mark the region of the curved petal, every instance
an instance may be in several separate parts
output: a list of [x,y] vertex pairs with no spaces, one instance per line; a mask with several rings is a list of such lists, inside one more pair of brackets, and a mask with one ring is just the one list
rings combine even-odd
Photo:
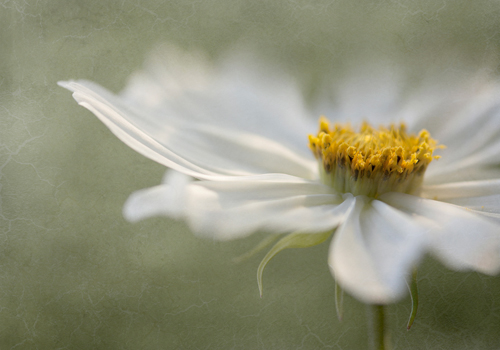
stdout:
[[224,127],[262,136],[276,141],[303,157],[310,156],[306,140],[307,134],[315,132],[317,128],[317,116],[311,117],[304,105],[302,95],[296,81],[287,75],[261,61],[250,52],[238,51],[215,65],[200,53],[192,52],[188,53],[171,46],[163,45],[158,47],[144,65],[144,69],[134,74],[121,95],[126,100],[148,111],[147,117],[154,119],[157,114],[171,121],[188,119],[196,123],[202,122],[217,127]]
[[331,244],[329,259],[329,266],[335,278],[345,290],[364,302],[371,304],[380,304],[392,302],[401,297],[406,291],[406,282],[405,278],[411,268],[421,256],[424,249],[424,236],[422,232],[425,228],[408,215],[397,210],[378,200],[369,201],[366,197],[358,196],[354,207],[350,212],[348,217],[337,230]]
[[313,179],[316,165],[311,154],[308,158],[302,158],[277,142],[260,136],[206,125],[176,121],[160,116],[152,121],[144,111],[136,109],[123,100],[97,85],[86,81],[77,82],[60,82],[60,85],[74,92],[73,96],[78,103],[91,111],[105,123],[115,135],[132,148],[144,155],[162,164],[198,178],[204,178],[208,175],[241,175],[280,172]]
[[437,200],[445,200],[447,199],[488,195],[495,194],[500,194],[500,179],[495,179],[493,180],[470,181],[460,182],[454,182],[436,185],[425,185],[422,187],[421,196],[427,198],[431,198]]
[[[348,77],[332,87],[326,86],[325,94],[317,109],[320,113],[343,122],[358,124],[365,120],[372,124],[384,124],[405,122],[411,132],[418,132],[422,129],[428,129],[432,136],[443,142],[442,137],[449,141],[448,135],[450,128],[450,124],[461,118],[460,112],[467,106],[474,102],[478,106],[483,105],[487,98],[492,99],[496,85],[489,86],[485,84],[480,94],[477,90],[478,80],[474,75],[472,80],[455,84],[453,76],[431,74],[423,77],[419,84],[415,84],[415,80],[411,79],[409,83],[407,74],[392,64],[379,62],[375,65],[368,65],[361,68],[357,66],[355,71],[348,73]],[[480,102],[481,96],[486,96]],[[333,96],[335,104],[331,102]]]
[[400,101],[402,76],[393,65],[391,67],[387,66],[373,66],[357,67],[357,71],[347,79],[340,84],[336,86],[334,93],[337,100],[337,109],[332,111],[332,115],[338,116],[344,122],[352,122],[358,124],[365,120],[373,124],[396,122],[400,121],[395,113],[391,113]]
[[439,141],[446,145],[450,151],[443,151],[445,162],[454,162],[475,153],[495,141],[495,135],[500,132],[500,102],[498,98],[500,91],[498,84],[483,85],[480,90],[472,90],[462,93],[459,101],[453,103],[461,107],[453,111],[450,115],[446,116],[447,121],[446,126],[439,134]]
[[424,186],[422,187],[421,196],[427,198],[431,198],[435,200],[445,200],[457,198],[486,196],[491,195],[500,194],[500,179],[495,179],[493,180],[472,181],[460,182],[455,182],[437,185]]
[[166,215],[173,218],[182,218],[186,205],[186,188],[192,181],[191,177],[176,171],[168,170],[163,179],[163,185],[135,192],[129,197],[123,209],[123,214],[126,219],[132,222],[138,221],[142,219],[155,216]]
[[[432,162],[425,173],[423,182],[425,186],[429,186],[445,184],[452,182],[463,182],[489,180],[500,178],[500,167],[494,165],[492,166],[481,166],[471,167],[461,170],[455,168],[455,172],[441,171],[431,171],[436,166],[440,167],[440,159],[437,160]],[[449,166],[453,168],[453,164]]]
[[497,274],[500,270],[500,225],[482,215],[479,215],[459,206],[400,193],[386,193],[379,198],[385,202],[397,208],[415,216],[415,218],[426,224],[430,228],[427,232],[428,248],[449,267],[458,270],[474,269],[487,274]]
[[466,179],[467,170],[472,169],[482,168],[500,163],[500,102],[498,98],[500,91],[498,84],[484,85],[480,91],[472,91],[462,96],[463,102],[459,104],[461,108],[451,115],[446,117],[446,128],[436,135],[440,142],[448,147],[438,153],[443,157],[435,165],[429,168],[426,174],[427,181],[435,183],[446,182],[450,175],[455,179]]
[[174,189],[170,183],[136,192],[127,201],[124,208],[125,217],[131,220],[136,220],[155,215],[178,216],[179,211],[186,218],[192,230],[198,235],[223,240],[243,237],[260,230],[276,233],[287,233],[297,231],[307,233],[324,232],[337,226],[342,220],[351,200],[348,198],[344,201],[342,197],[336,194],[327,186],[317,183],[282,175],[265,175],[252,177],[235,177],[233,181],[197,181],[187,184],[183,189],[184,201],[173,206]]
[[466,85],[453,89],[448,88],[441,91],[435,89],[440,86],[436,84],[426,88],[430,93],[412,96],[410,104],[398,113],[404,121],[409,116],[410,128],[415,132],[423,128],[429,130],[433,138],[437,139],[441,145],[445,145],[446,149],[437,149],[435,153],[442,158],[432,163],[427,170],[425,176],[426,183],[438,184],[452,181],[461,181],[473,179],[482,179],[495,177],[492,171],[484,171],[488,167],[500,163],[500,103],[498,99],[500,88],[499,84],[483,84],[479,90]]
[[[92,97],[93,92],[71,81],[69,82],[58,82],[59,85],[75,92],[73,95],[78,103],[91,111],[121,140],[134,150],[151,159],[159,163],[194,177],[203,178],[209,178],[217,175],[199,167],[185,160],[169,150],[157,141],[137,127],[123,118],[120,113],[113,108],[99,101],[99,93]],[[84,92],[76,91],[80,89]]]
[[493,180],[473,181],[430,186],[424,186],[421,195],[424,197],[442,201],[463,207],[476,212],[480,214],[488,216],[492,218],[497,218],[500,213],[500,179]]
[[488,215],[491,214],[500,214],[500,194],[495,194],[493,195],[489,195],[472,197],[454,198],[444,200],[445,202],[466,208],[469,210],[473,210],[481,213],[487,216],[496,217],[496,215]]
[[480,179],[488,178],[491,172],[498,176],[498,169],[493,168],[499,164],[500,164],[500,137],[500,132],[498,132],[493,141],[490,142],[481,149],[461,159],[459,159],[454,162],[436,162],[438,166],[430,167],[426,173],[426,182],[436,184],[449,182],[450,178],[456,181],[466,180],[471,178]]

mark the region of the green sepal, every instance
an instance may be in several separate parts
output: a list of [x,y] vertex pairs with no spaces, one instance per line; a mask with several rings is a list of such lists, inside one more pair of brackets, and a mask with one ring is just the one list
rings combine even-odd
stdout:
[[273,235],[269,235],[265,238],[257,245],[249,251],[237,257],[233,258],[233,262],[238,263],[242,262],[242,261],[246,260],[262,250],[274,242],[279,238],[282,236],[274,233]]
[[311,247],[319,244],[323,242],[330,237],[333,231],[329,231],[324,233],[304,233],[296,232],[289,234],[278,241],[265,256],[259,265],[257,272],[257,278],[260,295],[262,297],[263,292],[262,279],[263,271],[267,264],[274,256],[280,252],[285,249],[292,248],[302,248]]
[[416,316],[418,307],[418,297],[417,276],[417,269],[415,268],[412,273],[412,275],[410,283],[408,286],[410,293],[412,303],[412,307],[410,315],[407,326],[407,330],[410,330]]
[[342,321],[343,317],[343,298],[344,292],[340,285],[335,281],[335,305],[336,309],[337,317],[339,321]]

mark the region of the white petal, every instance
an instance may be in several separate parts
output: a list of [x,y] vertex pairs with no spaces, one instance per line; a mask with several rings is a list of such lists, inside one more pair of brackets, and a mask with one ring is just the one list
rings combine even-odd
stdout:
[[146,107],[157,108],[172,99],[180,96],[186,91],[203,91],[210,87],[215,72],[207,57],[201,52],[193,52],[188,53],[174,46],[160,45],[154,51],[146,61],[143,69],[132,74],[126,87],[121,94],[133,103]]
[[167,173],[164,179],[164,185],[157,186],[150,188],[134,192],[128,199],[125,204],[123,210],[124,217],[131,222],[135,222],[145,218],[162,215],[167,215],[174,218],[179,218],[183,216],[186,204],[186,188],[193,178],[170,169]]
[[243,237],[260,230],[276,233],[287,233],[295,231],[307,233],[323,232],[334,228],[342,221],[348,206],[349,200],[342,203],[342,198],[338,195],[329,193],[322,185],[313,183],[269,183],[252,181],[224,182],[207,182],[193,184],[190,190],[189,206],[187,210],[188,220],[193,231],[201,235],[222,240]]
[[474,89],[472,94],[470,89],[464,91],[463,86],[469,87],[470,83],[459,87],[451,86],[449,80],[442,76],[438,78],[434,75],[425,77],[419,86],[405,82],[406,75],[391,64],[378,64],[374,66],[356,67],[356,71],[340,84],[333,88],[335,107],[331,104],[332,96],[324,96],[324,100],[316,110],[321,113],[340,121],[358,124],[365,120],[374,125],[404,122],[408,127],[410,132],[418,133],[421,129],[428,129],[433,136],[442,135],[441,131],[449,128],[448,120],[452,118],[455,113],[461,109],[460,98],[474,98],[477,93]]
[[423,186],[421,194],[422,197],[438,200],[443,200],[455,198],[484,196],[496,194],[500,194],[500,179],[496,179],[494,180],[471,181],[461,182],[456,182],[437,185]]
[[[195,181],[185,187],[183,213],[193,231],[199,235],[224,240],[243,237],[260,230],[276,233],[286,233],[294,231],[301,231],[307,233],[322,232],[333,229],[341,222],[351,199],[343,200],[341,196],[333,193],[328,187],[318,183],[276,175],[257,177],[236,177],[234,181]],[[172,199],[173,193],[170,185],[161,185],[154,188],[137,192],[131,196],[125,207],[125,213],[134,213],[135,217],[128,214],[127,218],[137,219],[160,214],[176,217],[178,206],[173,213]],[[145,203],[149,203],[147,209],[140,207]]]
[[[442,171],[438,169],[437,171],[432,171],[433,168],[440,165],[439,160],[432,162],[426,172],[424,178],[424,184],[427,186],[445,184],[452,182],[459,182],[478,181],[496,179],[500,178],[500,168],[495,166],[481,166],[471,167],[462,170],[448,171],[449,170]],[[449,165],[453,168],[455,166]]]
[[169,119],[189,120],[196,123],[202,122],[217,127],[225,127],[275,140],[303,157],[308,156],[310,152],[305,141],[308,133],[314,133],[317,128],[317,115],[311,118],[304,105],[302,95],[295,81],[289,76],[279,73],[276,67],[270,68],[264,63],[259,66],[259,59],[248,52],[239,52],[227,58],[217,67],[209,63],[207,59],[198,53],[186,53],[176,48],[163,46],[158,48],[147,62],[143,70],[134,74],[122,94],[123,98],[141,107],[148,109],[148,116],[154,118],[153,114],[168,115]]
[[[447,145],[448,149],[442,152],[444,163],[453,163],[460,160],[469,158],[476,159],[474,158],[481,159],[481,154],[490,152],[487,149],[495,149],[495,145],[498,145],[498,136],[500,133],[500,106],[497,106],[497,111],[491,111],[492,115],[484,121],[476,120],[474,121],[481,127],[476,127],[477,130],[471,130],[470,128],[463,131],[463,135],[455,135],[455,144]],[[471,116],[470,120],[475,120]],[[459,144],[457,140],[462,140]]]
[[334,121],[343,122],[349,122],[357,125],[365,120],[376,125],[383,123],[388,123],[393,120],[388,116],[398,101],[400,96],[401,86],[401,76],[394,66],[391,67],[378,65],[374,66],[368,66],[360,67],[356,66],[357,70],[341,83],[332,88],[335,101],[334,107],[328,100],[321,104],[319,112]]
[[484,273],[494,274],[500,271],[500,225],[482,215],[468,211],[464,208],[450,204],[400,193],[386,193],[379,198],[389,204],[414,216],[430,227],[427,233],[428,248],[449,267],[457,270],[474,269]]
[[[474,197],[455,198],[444,200],[445,202],[460,206],[465,208],[469,210],[473,210],[479,212],[488,216],[489,213],[496,214],[500,214],[500,194],[496,194],[494,195],[490,195]],[[491,215],[494,217],[496,215]]]
[[500,160],[500,102],[498,98],[500,87],[496,84],[483,86],[481,91],[472,91],[460,97],[463,102],[458,110],[450,116],[445,116],[446,126],[440,133],[432,134],[442,144],[447,145],[446,149],[438,151],[442,158],[431,166],[426,173],[428,180],[434,183],[445,182],[447,177],[452,176],[456,181],[466,170],[498,164]]
[[438,140],[449,148],[443,152],[445,162],[454,162],[458,159],[463,158],[476,152],[495,140],[494,136],[500,132],[500,102],[498,98],[500,91],[498,84],[482,86],[480,90],[472,90],[462,93],[460,97],[460,102],[454,104],[460,106],[460,109],[456,110],[450,115],[446,115],[447,123],[447,127],[442,130],[436,137],[440,136]]
[[375,200],[371,202],[359,195],[356,199],[356,205],[342,225],[337,230],[330,246],[329,264],[332,273],[341,286],[354,296],[366,303],[375,304],[392,302],[402,296],[406,291],[406,285],[405,278],[411,268],[421,256],[425,237],[422,233],[423,227],[408,215],[398,211],[382,202]]
[[134,150],[151,159],[159,163],[189,175],[200,178],[205,178],[217,175],[199,167],[183,159],[166,148],[156,140],[151,137],[131,123],[124,119],[122,115],[114,107],[107,105],[106,101],[99,96],[109,94],[107,91],[97,86],[91,85],[95,90],[100,89],[96,92],[70,80],[69,82],[58,82],[59,85],[68,89],[74,92],[73,96],[78,103],[91,111],[121,140]]
[[227,175],[242,175],[275,172],[281,172],[309,178],[314,178],[315,163],[311,154],[308,158],[302,158],[277,142],[258,136],[215,127],[178,121],[174,122],[166,118],[148,119],[143,111],[136,110],[124,101],[91,82],[82,81],[78,82],[63,82],[59,84],[75,92],[73,96],[80,104],[93,112],[125,143],[142,154],[160,163],[195,177],[204,178],[218,174]]
[[[490,142],[482,148],[464,158],[458,159],[453,162],[438,162],[433,162],[436,166],[429,167],[426,173],[426,180],[430,183],[436,183],[449,181],[450,178],[456,181],[460,179],[465,180],[469,173],[480,172],[489,167],[496,167],[500,162],[500,137],[500,132],[495,137],[493,142]],[[444,159],[446,159],[447,154],[443,154]]]

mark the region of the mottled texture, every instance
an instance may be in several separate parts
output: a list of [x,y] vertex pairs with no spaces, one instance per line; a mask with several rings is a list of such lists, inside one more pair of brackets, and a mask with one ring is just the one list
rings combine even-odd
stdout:
[[[497,53],[500,46],[500,4],[495,1],[477,1],[473,8],[468,1],[333,2],[281,1],[183,1],[164,3],[160,1],[0,1],[0,348],[26,349],[357,349],[366,346],[365,306],[346,296],[344,321],[339,324],[335,317],[334,286],[326,263],[327,245],[283,252],[266,267],[264,298],[259,298],[255,274],[261,255],[236,265],[231,260],[252,247],[263,237],[256,236],[244,241],[221,243],[194,238],[183,224],[165,219],[152,219],[134,225],[125,222],[120,211],[130,192],[157,184],[163,175],[164,168],[130,150],[112,135],[90,112],[76,106],[68,93],[56,85],[57,80],[80,78],[93,80],[115,91],[122,89],[129,74],[140,66],[146,54],[156,43],[168,41],[186,48],[204,49],[215,57],[238,44],[253,45],[257,54],[279,63],[302,81],[305,94],[314,99],[321,78],[330,77],[333,81],[364,59],[378,58],[390,62],[406,63],[414,77],[436,71],[449,71],[457,80],[488,64],[482,72],[493,77],[497,74]],[[390,326],[395,347],[402,349],[497,349],[500,337],[500,277],[451,272],[429,259],[419,268],[420,308],[411,332],[404,330],[410,309],[409,298],[389,308]]]

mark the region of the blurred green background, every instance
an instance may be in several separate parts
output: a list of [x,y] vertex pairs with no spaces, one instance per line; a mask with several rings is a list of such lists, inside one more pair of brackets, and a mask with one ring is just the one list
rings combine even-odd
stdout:
[[[334,80],[363,61],[382,60],[403,66],[414,75],[447,69],[460,78],[480,70],[495,79],[498,74],[500,39],[500,1],[311,1],[213,0],[143,1],[55,0],[0,1],[0,349],[366,349],[367,340],[366,306],[346,296],[344,322],[336,321],[333,283],[326,263],[328,243],[309,249],[284,251],[269,264],[264,275],[264,299],[259,298],[255,274],[261,255],[237,265],[231,260],[260,242],[261,234],[242,241],[223,243],[195,239],[184,223],[160,218],[129,225],[121,216],[122,205],[132,191],[158,184],[165,168],[135,153],[113,136],[90,112],[76,105],[69,92],[55,85],[58,80],[77,78],[91,79],[116,92],[123,88],[129,74],[140,67],[148,52],[158,43],[168,42],[187,49],[202,49],[215,59],[235,46],[251,47],[259,55],[299,78],[306,99],[313,101],[324,79]],[[412,330],[407,332],[405,327],[410,308],[409,298],[389,307],[390,328],[395,349],[500,349],[500,277],[488,277],[475,273],[454,273],[427,257],[420,269],[420,310]]]

